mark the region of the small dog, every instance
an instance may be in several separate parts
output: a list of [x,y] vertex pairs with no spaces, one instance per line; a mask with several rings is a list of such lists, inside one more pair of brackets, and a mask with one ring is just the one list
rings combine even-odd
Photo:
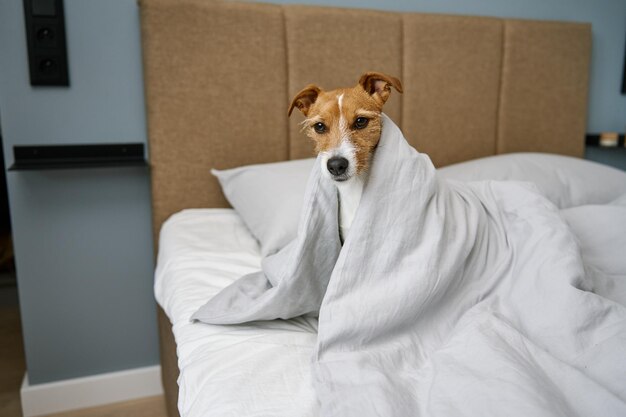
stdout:
[[290,116],[295,106],[306,116],[302,126],[307,135],[315,141],[317,151],[321,156],[322,174],[336,184],[339,196],[339,229],[341,241],[346,239],[360,201],[363,187],[371,159],[380,138],[382,127],[380,116],[384,105],[391,92],[391,86],[402,94],[402,84],[397,78],[377,72],[364,73],[355,87],[324,91],[314,85],[307,86],[295,96],[288,110]]

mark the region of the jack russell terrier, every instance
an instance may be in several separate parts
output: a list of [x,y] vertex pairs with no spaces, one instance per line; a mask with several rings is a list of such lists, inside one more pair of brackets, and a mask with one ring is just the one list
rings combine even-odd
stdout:
[[295,96],[289,108],[288,116],[296,106],[304,115],[303,129],[310,138],[314,140],[317,152],[321,155],[322,174],[337,185],[339,199],[339,229],[341,241],[346,239],[360,201],[371,158],[379,141],[382,129],[382,125],[380,117],[383,107],[391,92],[391,86],[402,94],[402,84],[397,78],[377,72],[369,72],[362,75],[357,85],[351,88],[342,88],[326,92],[314,85],[309,85]]

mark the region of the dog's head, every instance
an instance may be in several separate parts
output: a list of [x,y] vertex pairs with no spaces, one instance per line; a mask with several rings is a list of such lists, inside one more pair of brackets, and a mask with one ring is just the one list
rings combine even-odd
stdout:
[[400,94],[402,90],[401,82],[394,77],[374,72],[369,72],[362,75],[357,85],[351,88],[347,88],[325,91],[314,85],[309,85],[296,95],[290,105],[288,115],[296,107],[307,117],[303,123],[306,134],[315,141],[317,152],[321,155],[322,171],[329,178],[335,181],[346,181],[368,170],[371,156],[379,141],[382,129],[381,118],[382,109],[390,94],[393,86]]

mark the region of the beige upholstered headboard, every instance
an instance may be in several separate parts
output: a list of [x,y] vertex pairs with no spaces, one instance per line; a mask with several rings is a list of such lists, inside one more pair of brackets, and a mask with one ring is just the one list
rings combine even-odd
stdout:
[[583,152],[587,105],[588,75],[591,44],[591,27],[587,24],[517,20],[297,6],[286,6],[201,0],[140,0],[155,233],[168,215],[187,207],[228,207],[216,180],[208,173],[211,167],[222,169],[242,165],[308,157],[312,155],[312,146],[299,131],[300,114],[287,118],[289,100],[306,84],[314,83],[325,89],[354,85],[363,71],[381,71],[401,78],[405,94],[394,94],[384,109],[419,151],[427,153],[438,166],[505,152],[538,151],[580,156]]

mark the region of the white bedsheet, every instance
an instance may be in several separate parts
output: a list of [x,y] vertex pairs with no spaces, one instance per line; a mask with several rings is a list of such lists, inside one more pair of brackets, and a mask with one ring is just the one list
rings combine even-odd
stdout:
[[[161,234],[155,289],[157,300],[171,320],[178,349],[180,376],[179,408],[183,417],[236,416],[240,417],[265,416],[317,416],[318,407],[310,376],[310,362],[316,338],[317,320],[300,318],[294,320],[257,323],[247,325],[223,326],[190,323],[189,318],[206,300],[239,277],[260,268],[260,250],[234,210],[216,209],[184,210],[174,215],[164,224]],[[616,301],[615,308],[625,308],[626,258],[623,252],[626,247],[626,206],[619,201],[611,206],[587,206],[561,211],[579,240],[586,267],[593,271],[595,293]]]
[[235,212],[230,209],[190,209],[173,215],[164,225],[161,232],[157,271],[155,277],[155,293],[157,300],[171,320],[178,351],[180,378],[179,410],[184,417],[235,416],[240,417],[292,417],[317,416],[318,407],[310,376],[310,362],[316,338],[317,320],[301,318],[285,321],[276,321],[233,326],[221,326],[191,323],[188,318],[214,294],[241,276],[259,269],[261,258],[259,246]]

